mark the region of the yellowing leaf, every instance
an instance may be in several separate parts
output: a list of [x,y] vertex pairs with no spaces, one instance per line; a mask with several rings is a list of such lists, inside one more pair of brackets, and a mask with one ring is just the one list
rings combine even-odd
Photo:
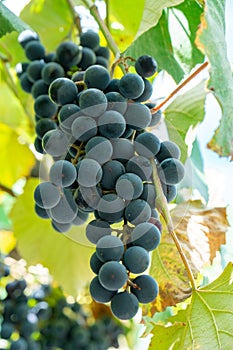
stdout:
[[33,195],[35,187],[39,184],[39,179],[28,179],[22,195],[18,197],[11,213],[14,233],[17,239],[17,244],[19,252],[28,264],[35,264],[40,263],[49,268],[50,273],[54,276],[54,278],[64,289],[67,292],[75,295],[81,287],[84,287],[90,280],[93,275],[89,266],[89,259],[93,249],[85,242],[85,230],[84,226],[72,228],[66,235],[60,234],[52,228],[50,220],[41,219],[34,213],[34,202]]
[[21,177],[28,176],[34,164],[34,158],[33,154],[30,150],[27,145],[20,143],[19,135],[15,131],[9,127],[5,125],[0,123],[0,150],[1,148],[0,157],[0,161],[1,167],[0,171],[1,173],[0,182],[7,187],[11,188],[14,183]]
[[[222,208],[204,209],[200,201],[195,201],[191,202],[187,202],[177,205],[175,209],[171,211],[171,214],[177,236],[182,245],[183,249],[188,260],[195,275],[205,266],[210,265],[221,245],[225,243],[225,235],[229,225],[226,216],[226,209]],[[164,230],[161,242],[157,249],[152,253],[152,262],[150,270],[150,274],[157,280],[160,288],[159,296],[151,306],[150,312],[153,314],[157,311],[162,311],[168,306],[173,306],[190,296],[190,291],[187,274],[176,247],[170,235]]]
[[0,233],[0,250],[3,254],[7,254],[15,248],[16,244],[16,239],[12,231],[1,230]]

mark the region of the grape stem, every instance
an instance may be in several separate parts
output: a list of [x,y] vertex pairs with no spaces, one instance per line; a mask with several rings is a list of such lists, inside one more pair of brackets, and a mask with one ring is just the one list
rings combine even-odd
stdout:
[[150,161],[152,166],[153,174],[153,181],[156,193],[157,193],[156,200],[156,206],[161,214],[166,223],[169,234],[171,235],[174,242],[180,255],[186,270],[190,282],[193,290],[196,290],[195,281],[192,271],[184,252],[180,242],[175,232],[172,220],[168,206],[166,198],[163,192],[160,180],[158,175],[157,166],[153,157]]
[[153,108],[151,109],[151,113],[153,114],[157,112],[159,110],[175,95],[187,84],[196,76],[203,70],[207,67],[209,63],[206,61],[199,67],[189,76],[172,91],[162,102]]

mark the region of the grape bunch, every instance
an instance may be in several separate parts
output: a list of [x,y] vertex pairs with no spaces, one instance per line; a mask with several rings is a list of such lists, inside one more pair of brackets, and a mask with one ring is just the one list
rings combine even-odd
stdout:
[[[34,194],[36,212],[41,218],[50,219],[53,228],[59,232],[67,232],[72,225],[80,225],[87,221],[90,213],[94,213],[94,218],[86,225],[86,238],[96,246],[96,251],[92,256],[90,262],[91,269],[96,275],[90,285],[90,293],[93,299],[100,303],[110,303],[112,312],[117,318],[125,320],[134,317],[138,310],[139,303],[149,303],[158,296],[158,284],[151,276],[144,274],[150,264],[150,252],[157,248],[160,242],[162,228],[157,209],[157,195],[153,180],[153,163],[156,167],[161,184],[161,190],[169,203],[176,197],[176,185],[184,178],[184,167],[180,161],[180,149],[174,142],[161,140],[146,129],[160,122],[161,111],[153,113],[154,104],[148,102],[152,93],[152,86],[148,78],[157,72],[157,64],[154,58],[144,54],[135,61],[135,73],[128,72],[120,79],[111,78],[107,67],[94,63],[84,69],[75,61],[77,71],[73,76],[78,77],[77,81],[67,76],[56,77],[48,86],[48,95],[42,95],[36,98],[34,107],[36,114],[40,118],[36,126],[37,137],[35,143],[36,149],[53,157],[54,162],[49,171],[49,180],[41,183],[36,187]],[[94,47],[93,41],[97,34],[88,31],[87,40],[80,39],[80,43],[89,47]],[[73,69],[74,61],[69,57],[67,65],[69,69]],[[29,45],[31,41],[25,45],[25,52]]]
[[[40,284],[35,287],[28,284],[24,278],[16,279],[11,276],[9,268],[2,260],[1,263],[7,273],[1,274],[0,282],[3,289],[1,294],[6,296],[1,298],[3,319],[0,325],[0,337],[6,341],[6,349],[15,350],[48,350],[55,349],[72,350],[76,349],[85,350],[106,350],[110,347],[119,348],[118,339],[119,335],[124,333],[124,329],[112,318],[107,315],[95,320],[95,323],[90,323],[87,315],[80,304],[76,302],[70,303],[66,299],[62,290],[49,284]],[[5,282],[3,278],[9,276]]]

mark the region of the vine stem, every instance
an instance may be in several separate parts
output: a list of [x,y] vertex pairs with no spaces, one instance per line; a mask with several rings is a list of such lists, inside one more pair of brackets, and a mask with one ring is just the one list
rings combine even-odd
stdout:
[[86,7],[87,7],[94,18],[98,24],[107,42],[110,49],[113,53],[116,58],[117,58],[120,56],[120,52],[117,45],[113,39],[111,34],[106,24],[101,17],[99,13],[98,9],[94,3],[90,0],[82,0],[82,1]]
[[170,94],[159,104],[153,108],[151,110],[152,113],[155,113],[160,109],[175,95],[187,84],[196,76],[203,70],[207,67],[209,63],[206,61],[199,67],[189,76],[173,90],[171,94]]
[[184,252],[180,242],[175,232],[171,216],[169,210],[166,198],[163,192],[160,180],[158,175],[157,166],[153,157],[150,161],[152,166],[153,174],[153,181],[157,195],[156,198],[156,205],[166,223],[169,234],[171,235],[173,240],[180,255],[188,275],[189,280],[191,284],[193,290],[196,290],[195,281],[192,271]]
[[72,0],[67,0],[67,3],[70,9],[71,13],[73,17],[74,23],[78,31],[79,35],[82,33],[81,22],[80,16],[78,14],[75,10],[75,9],[71,1]]

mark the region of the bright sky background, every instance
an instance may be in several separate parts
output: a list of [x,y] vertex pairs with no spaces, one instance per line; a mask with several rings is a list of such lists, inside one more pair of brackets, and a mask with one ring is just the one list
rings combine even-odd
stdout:
[[[223,206],[229,204],[233,206],[233,185],[228,184],[232,184],[233,176],[233,162],[229,162],[226,158],[221,158],[213,152],[207,149],[206,145],[212,137],[214,131],[217,127],[221,116],[221,112],[217,103],[213,98],[209,97],[207,100],[206,109],[206,117],[204,121],[200,126],[198,132],[198,136],[203,154],[205,166],[205,172],[210,191],[210,205]],[[233,43],[232,39],[233,27],[233,0],[226,0],[226,37],[228,45],[228,53],[229,59],[233,64]],[[20,11],[30,0],[5,0],[4,4],[10,9],[18,15]]]

